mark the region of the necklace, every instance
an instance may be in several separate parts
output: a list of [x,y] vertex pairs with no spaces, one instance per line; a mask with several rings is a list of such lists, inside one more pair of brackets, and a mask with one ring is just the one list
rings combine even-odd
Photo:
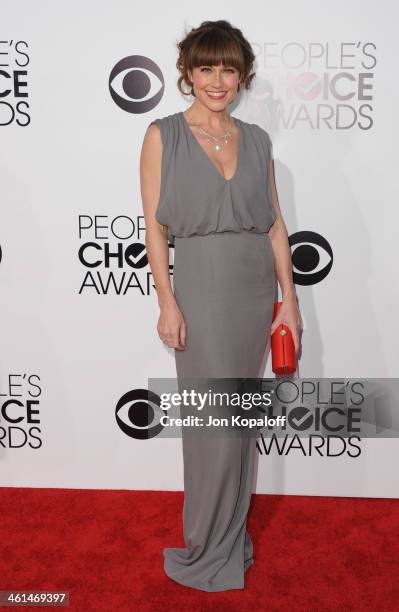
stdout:
[[222,150],[222,146],[219,141],[224,139],[224,144],[228,144],[232,136],[232,132],[230,127],[226,132],[225,135],[219,138],[216,137],[208,133],[201,127],[198,128],[198,129],[208,143],[211,143],[211,139],[215,142],[214,147],[217,152],[219,152]]

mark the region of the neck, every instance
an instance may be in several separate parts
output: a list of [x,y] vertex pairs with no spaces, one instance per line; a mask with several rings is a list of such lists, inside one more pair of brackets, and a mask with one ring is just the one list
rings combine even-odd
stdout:
[[215,111],[211,110],[198,101],[195,101],[185,113],[185,115],[191,125],[200,126],[206,129],[208,128],[212,130],[219,131],[231,127],[232,121],[230,116],[226,109],[222,109],[219,111]]

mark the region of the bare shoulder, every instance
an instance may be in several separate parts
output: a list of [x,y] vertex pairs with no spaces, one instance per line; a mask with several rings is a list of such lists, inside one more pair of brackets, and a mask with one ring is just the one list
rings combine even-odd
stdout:
[[178,117],[179,113],[174,113],[166,116],[156,118],[150,121],[145,133],[143,146],[147,149],[154,149],[162,153],[163,147],[168,148],[171,146],[174,141],[174,136],[178,130]]
[[141,160],[142,164],[150,163],[155,161],[161,156],[162,152],[162,146],[161,127],[157,120],[153,120],[147,127],[144,135],[141,152]]
[[162,148],[162,145],[165,145],[168,139],[168,136],[171,131],[172,121],[176,114],[174,115],[168,115],[164,117],[155,118],[151,121],[147,127],[144,138],[145,144],[151,147],[152,146],[159,148]]
[[161,127],[158,122],[157,120],[153,120],[147,127],[146,131],[144,135],[144,142],[159,144],[161,143]]

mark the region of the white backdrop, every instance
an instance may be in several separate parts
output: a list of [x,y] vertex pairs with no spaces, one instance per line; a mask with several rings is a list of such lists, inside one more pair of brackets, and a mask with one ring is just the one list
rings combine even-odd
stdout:
[[[331,256],[311,246],[293,253],[298,293],[304,325],[299,373],[300,377],[397,377],[399,292],[396,278],[398,209],[397,148],[396,11],[392,2],[339,1],[327,10],[320,2],[228,3],[222,8],[206,0],[184,13],[184,3],[83,2],[21,1],[17,4],[1,1],[0,53],[1,292],[0,451],[1,485],[14,486],[150,489],[183,489],[181,439],[137,439],[123,432],[115,419],[116,404],[127,392],[148,389],[148,378],[175,377],[173,351],[164,347],[156,334],[158,306],[144,247],[145,227],[139,186],[139,156],[144,133],[151,120],[186,108],[193,101],[177,92],[176,43],[188,29],[207,19],[226,19],[243,31],[257,55],[254,89],[242,95],[231,114],[266,128],[273,142],[279,200],[290,238],[318,236],[329,245],[334,256],[330,271],[323,274]],[[256,491],[288,494],[398,497],[399,485],[390,468],[398,451],[397,439],[363,440],[359,457],[304,456],[300,450],[259,456]],[[112,69],[119,77],[109,85]],[[268,362],[264,376],[272,374]]]

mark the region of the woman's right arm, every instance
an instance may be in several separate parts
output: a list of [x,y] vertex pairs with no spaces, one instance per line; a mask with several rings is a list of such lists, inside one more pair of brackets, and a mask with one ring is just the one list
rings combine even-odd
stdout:
[[140,159],[140,183],[146,230],[145,241],[148,260],[154,278],[160,312],[157,328],[159,336],[168,347],[184,350],[186,342],[186,324],[182,313],[177,303],[172,289],[169,272],[169,250],[166,227],[158,223],[155,217],[156,209],[159,201],[161,184],[162,144],[160,129],[156,124],[152,124],[147,129],[143,142]]

